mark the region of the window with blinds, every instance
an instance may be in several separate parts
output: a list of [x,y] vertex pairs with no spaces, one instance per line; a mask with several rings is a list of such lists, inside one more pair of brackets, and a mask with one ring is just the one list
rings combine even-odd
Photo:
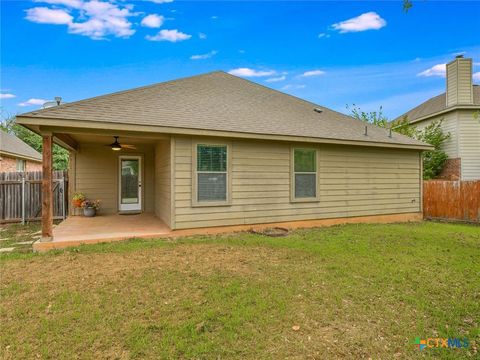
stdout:
[[197,147],[197,180],[197,202],[227,202],[227,185],[228,181],[227,162],[227,145],[205,145],[199,144]]
[[294,149],[293,153],[294,159],[294,199],[316,199],[317,195],[317,169],[316,150],[310,149]]

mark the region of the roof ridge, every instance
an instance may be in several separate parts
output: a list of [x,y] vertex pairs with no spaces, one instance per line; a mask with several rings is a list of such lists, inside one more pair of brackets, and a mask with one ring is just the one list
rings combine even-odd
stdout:
[[221,70],[215,70],[209,72],[188,76],[183,77],[155,83],[141,86],[133,88],[100,95],[62,104],[57,106],[41,109],[39,109],[17,115],[20,116],[37,115],[37,114],[45,112],[52,109],[58,109],[67,108],[71,106],[77,105],[85,102],[102,98],[109,96],[113,96],[123,94],[155,87],[161,85],[173,83],[188,79],[210,75],[216,73],[226,73]]

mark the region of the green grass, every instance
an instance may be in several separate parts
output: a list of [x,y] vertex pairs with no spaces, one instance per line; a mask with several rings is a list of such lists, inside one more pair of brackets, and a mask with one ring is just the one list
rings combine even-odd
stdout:
[[[477,347],[480,343],[480,227],[426,222],[417,224],[368,225],[351,225],[296,231],[284,238],[272,238],[245,233],[223,236],[186,238],[173,241],[157,240],[139,240],[87,246],[44,254],[23,253],[3,254],[1,258],[0,358],[137,358],[234,359],[255,358],[270,359],[293,358],[441,358],[445,359],[478,357]],[[471,341],[468,349],[427,349],[420,352],[412,343],[416,337],[466,337]],[[297,332],[291,328],[296,325],[301,327]]]
[[[40,222],[33,222],[23,225],[19,224],[1,225],[0,230],[0,248],[8,248],[12,247],[14,248],[13,252],[18,253],[26,253],[32,251],[32,244],[35,240],[35,236],[39,236],[39,232],[41,227]],[[26,241],[31,242],[28,244],[18,244]]]

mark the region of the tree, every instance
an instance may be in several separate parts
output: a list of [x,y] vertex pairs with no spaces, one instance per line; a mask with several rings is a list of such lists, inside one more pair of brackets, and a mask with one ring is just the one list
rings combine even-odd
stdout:
[[[42,151],[42,138],[30,130],[20,125],[15,122],[15,116],[8,115],[4,117],[2,113],[2,120],[0,123],[0,129],[8,133],[16,136],[36,150],[41,153]],[[53,148],[53,166],[54,170],[64,170],[68,169],[69,154],[68,150],[65,149],[54,143]]]
[[410,0],[403,0],[403,10],[406,14],[413,6],[412,1]]
[[407,117],[398,120],[393,122],[389,122],[387,117],[383,113],[383,109],[381,106],[378,111],[364,112],[354,104],[351,109],[347,104],[347,109],[350,110],[352,116],[357,119],[382,127],[391,129],[393,131],[427,143],[433,146],[433,150],[423,151],[423,178],[426,180],[434,178],[439,175],[448,157],[446,153],[441,148],[442,143],[449,138],[450,134],[444,134],[441,125],[443,120],[434,121],[420,131],[413,125],[409,121]]

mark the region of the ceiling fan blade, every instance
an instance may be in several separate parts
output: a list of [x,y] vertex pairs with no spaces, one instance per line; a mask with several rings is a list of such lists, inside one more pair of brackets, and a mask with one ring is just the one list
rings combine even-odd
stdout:
[[135,145],[127,144],[122,144],[121,146],[122,148],[131,149],[137,149]]

